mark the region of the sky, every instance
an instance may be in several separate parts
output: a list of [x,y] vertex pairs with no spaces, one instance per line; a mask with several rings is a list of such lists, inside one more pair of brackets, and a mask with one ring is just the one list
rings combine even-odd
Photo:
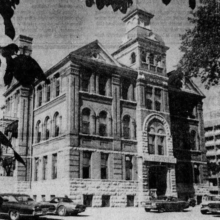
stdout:
[[[71,52],[78,48],[95,40],[98,39],[105,48],[111,53],[115,51],[119,46],[125,33],[125,26],[122,20],[125,15],[120,12],[114,12],[110,6],[99,11],[95,5],[90,8],[86,7],[85,0],[21,0],[15,11],[15,14],[12,20],[16,30],[16,35],[22,34],[33,38],[33,51],[32,56],[40,65],[45,71],[54,65]],[[168,6],[163,5],[162,0],[139,0],[139,7],[155,15],[151,22],[151,27],[153,31],[161,36],[169,48],[167,52],[167,70],[170,71],[175,68],[182,55],[179,49],[181,40],[180,37],[190,25],[187,19],[191,10],[188,5],[188,0],[172,0]],[[0,70],[0,106],[4,104],[3,93],[5,89],[3,82],[3,77],[5,69],[5,64],[2,58],[2,66]],[[4,35],[4,27],[2,18],[0,16],[0,45],[4,46],[10,43],[10,39]],[[209,91],[210,95],[213,93]]]

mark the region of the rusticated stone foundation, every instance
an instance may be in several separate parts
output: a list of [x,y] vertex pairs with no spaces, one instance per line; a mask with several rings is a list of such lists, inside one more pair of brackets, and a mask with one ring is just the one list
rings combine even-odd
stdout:
[[138,196],[137,192],[138,182],[136,181],[118,181],[102,180],[98,180],[72,179],[70,182],[70,196],[75,202],[82,203],[83,201],[83,195],[91,195],[93,196],[92,205],[94,207],[101,207],[102,205],[102,195],[106,195],[110,196],[110,207],[126,207],[127,205],[127,196],[132,195],[130,196],[134,196],[134,206],[138,206]]

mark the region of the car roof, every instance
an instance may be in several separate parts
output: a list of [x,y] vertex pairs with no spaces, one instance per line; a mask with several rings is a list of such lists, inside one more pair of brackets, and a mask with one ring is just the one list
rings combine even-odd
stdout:
[[1,193],[0,196],[10,196],[8,195],[17,196],[30,196],[26,194],[10,193]]

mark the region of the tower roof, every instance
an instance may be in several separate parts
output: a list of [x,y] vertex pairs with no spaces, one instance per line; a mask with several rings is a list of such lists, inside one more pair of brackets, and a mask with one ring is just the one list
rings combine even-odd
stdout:
[[147,18],[151,19],[155,16],[154,15],[140,8],[141,7],[137,5],[136,7],[132,8],[131,9],[129,13],[125,16],[122,18],[122,21],[126,22],[127,21],[132,17],[134,17],[137,13],[137,15],[141,15],[145,17],[149,17]]

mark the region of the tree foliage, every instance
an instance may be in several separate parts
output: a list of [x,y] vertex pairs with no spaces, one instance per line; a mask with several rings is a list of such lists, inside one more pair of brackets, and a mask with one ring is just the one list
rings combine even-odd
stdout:
[[[133,4],[133,0],[85,0],[87,8],[88,7],[92,7],[95,3],[99,10],[103,9],[105,7],[112,6],[112,8],[114,12],[118,10],[125,14],[126,13],[128,8]],[[193,9],[196,7],[196,0],[189,0],[189,7]],[[172,1],[170,0],[162,0],[162,2],[166,5],[167,5]]]
[[180,62],[180,64],[186,75],[190,77],[200,77],[206,88],[208,88],[219,83],[220,75],[220,15],[219,11],[220,7],[218,1],[214,0],[204,0],[203,3],[199,6],[195,12],[192,12],[192,16],[189,17],[189,21],[194,26],[190,29],[186,30],[185,34],[181,35],[182,41],[180,49],[184,54]]

